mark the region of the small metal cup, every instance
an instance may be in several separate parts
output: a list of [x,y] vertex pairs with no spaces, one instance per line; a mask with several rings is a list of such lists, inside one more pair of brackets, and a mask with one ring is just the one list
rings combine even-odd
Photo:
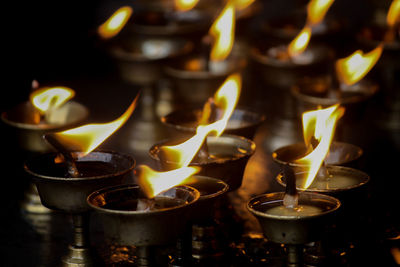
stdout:
[[107,208],[107,204],[117,205],[123,201],[136,201],[140,198],[144,198],[138,185],[121,185],[101,189],[90,194],[87,199],[88,205],[99,214],[99,219],[103,225],[105,238],[123,245],[132,245],[140,247],[170,244],[174,242],[184,230],[187,222],[190,217],[190,209],[199,198],[201,194],[195,189],[188,186],[180,186],[172,188],[158,195],[162,197],[181,201],[173,206],[148,211],[126,210]]

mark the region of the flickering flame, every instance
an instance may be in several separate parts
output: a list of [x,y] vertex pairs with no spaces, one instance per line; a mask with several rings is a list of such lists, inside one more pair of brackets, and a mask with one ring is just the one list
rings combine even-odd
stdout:
[[200,0],[175,0],[175,6],[178,11],[188,11],[194,8],[199,1]]
[[211,61],[221,61],[227,58],[230,53],[232,49],[234,40],[235,24],[235,7],[233,2],[229,1],[211,27],[208,33],[214,38],[214,42],[211,50],[210,57]]
[[339,80],[347,85],[352,85],[361,80],[373,67],[377,62],[382,54],[383,48],[383,44],[380,44],[373,50],[365,54],[360,50],[355,51],[353,54],[348,57],[337,60],[336,65],[336,72]]
[[196,133],[193,137],[182,143],[174,146],[164,146],[160,148],[160,151],[169,161],[177,163],[177,167],[188,166],[199,150],[206,138],[210,134],[214,134],[217,136],[221,135],[226,127],[227,123],[235,108],[240,94],[241,82],[241,76],[238,74],[231,74],[226,80],[214,96],[214,101],[217,107],[223,110],[223,115],[219,120],[207,125],[199,125],[196,130]]
[[307,8],[307,22],[310,26],[313,25],[319,24],[324,18],[328,10],[332,4],[333,4],[334,0],[312,0],[308,3]]
[[387,24],[389,27],[393,27],[395,24],[400,23],[400,0],[393,0],[393,1],[390,7],[386,18]]
[[140,165],[136,170],[137,181],[140,187],[145,194],[148,198],[152,198],[158,194],[168,189],[178,185],[184,184],[188,178],[200,171],[200,167],[184,167],[165,172],[158,172],[145,165]]
[[235,7],[238,10],[243,10],[249,6],[254,2],[256,1],[254,0],[233,0]]
[[75,92],[73,89],[66,87],[52,87],[50,88],[46,88],[40,89],[33,91],[30,95],[30,100],[33,105],[41,114],[45,114],[46,112],[59,107],[75,96]]
[[311,28],[309,27],[304,27],[302,30],[296,37],[289,45],[288,48],[288,52],[290,56],[290,57],[294,57],[304,52],[307,47],[308,44],[311,36]]
[[[304,165],[308,167],[305,183],[301,188],[307,189],[312,183],[327,154],[334,135],[337,120],[344,114],[344,108],[337,105],[332,106],[325,109],[311,111],[303,113],[303,124],[304,138],[306,145],[313,150],[305,156],[295,161],[297,163]],[[313,149],[311,146],[311,141],[313,137],[319,142]]]
[[99,146],[99,145],[116,131],[127,121],[133,112],[136,106],[138,95],[131,104],[128,108],[120,117],[115,120],[108,123],[90,124],[85,125],[75,128],[60,132],[54,133],[54,137],[65,147],[71,151],[81,151],[83,156],[89,153]]
[[129,19],[133,12],[132,8],[128,6],[125,6],[120,8],[111,15],[103,24],[98,27],[98,33],[102,38],[107,39],[111,38],[117,35],[123,28]]

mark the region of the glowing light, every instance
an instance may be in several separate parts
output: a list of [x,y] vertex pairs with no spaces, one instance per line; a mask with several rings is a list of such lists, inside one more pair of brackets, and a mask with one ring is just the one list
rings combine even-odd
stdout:
[[108,123],[93,124],[89,124],[85,125],[75,128],[60,132],[54,133],[54,137],[65,147],[72,151],[83,151],[82,156],[88,154],[96,148],[103,142],[123,125],[129,118],[133,112],[136,106],[138,95],[128,108],[120,117],[113,121]]
[[380,44],[373,50],[365,54],[360,50],[355,51],[353,54],[348,57],[337,60],[336,65],[336,72],[339,80],[347,85],[351,85],[361,80],[373,67],[377,62],[382,54],[383,48],[383,44]]
[[128,6],[125,6],[120,8],[111,15],[103,24],[98,27],[98,33],[102,38],[107,39],[111,38],[117,35],[124,27],[131,16],[133,12],[132,8]]
[[34,107],[42,114],[46,113],[46,112],[59,107],[75,96],[75,92],[73,89],[66,87],[53,87],[49,88],[44,88],[33,91],[30,95],[30,100]]
[[200,0],[175,0],[175,6],[178,11],[188,11],[194,8],[199,1]]
[[214,38],[214,42],[211,50],[210,57],[211,61],[222,61],[228,57],[232,49],[234,41],[235,23],[235,7],[233,3],[229,1],[211,27],[209,31],[210,35]]
[[288,48],[288,52],[290,56],[290,57],[294,57],[304,52],[308,45],[311,35],[311,28],[307,27],[304,27],[303,29],[289,45]]
[[[332,106],[325,109],[311,111],[303,113],[303,124],[304,138],[306,145],[310,148],[311,152],[301,158],[296,160],[295,162],[308,167],[305,183],[301,188],[307,189],[312,183],[327,154],[334,135],[336,124],[338,120],[344,113],[344,109],[337,104],[337,105]],[[311,141],[313,137],[314,137],[318,143],[315,148],[311,147]]]
[[193,137],[182,143],[174,146],[162,146],[160,149],[160,156],[171,162],[176,162],[177,166],[176,167],[188,166],[199,150],[208,135],[213,134],[217,136],[221,135],[226,127],[229,119],[235,108],[240,94],[241,82],[241,76],[238,74],[230,75],[214,96],[214,104],[223,111],[222,118],[208,125],[199,125],[196,130],[196,133]]
[[184,184],[188,178],[200,171],[200,167],[184,167],[170,171],[164,172],[158,172],[145,165],[142,165],[137,168],[136,173],[139,185],[148,198],[152,198],[158,194],[164,191],[177,185]]
[[332,4],[333,4],[334,0],[312,0],[308,3],[307,8],[307,21],[308,25],[315,25],[320,23],[324,18],[328,10]]
[[393,1],[390,7],[386,18],[387,24],[389,27],[393,27],[395,24],[400,23],[400,0],[393,0]]

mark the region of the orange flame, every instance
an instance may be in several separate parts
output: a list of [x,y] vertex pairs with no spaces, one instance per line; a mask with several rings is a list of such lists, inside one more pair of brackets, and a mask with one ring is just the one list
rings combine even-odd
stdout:
[[304,165],[308,167],[307,176],[305,180],[305,184],[301,187],[306,189],[311,185],[329,150],[330,145],[332,141],[337,121],[344,113],[344,108],[337,104],[325,109],[311,111],[303,113],[303,123],[304,139],[307,146],[310,146],[312,137],[319,141],[318,145],[307,155],[295,161],[297,163]]
[[227,58],[230,53],[232,49],[234,40],[235,24],[235,7],[233,2],[229,1],[211,27],[208,33],[214,38],[214,42],[211,50],[210,57],[211,61],[221,61]]
[[188,166],[199,150],[208,135],[212,133],[219,137],[222,134],[236,105],[240,94],[241,82],[241,76],[238,74],[231,74],[226,80],[219,90],[214,94],[214,99],[216,106],[223,110],[223,116],[218,120],[213,123],[206,125],[199,125],[196,130],[196,134],[194,136],[183,143],[173,146],[164,146],[160,148],[160,152],[169,160],[177,163],[177,167]]
[[177,185],[184,184],[188,178],[200,171],[200,167],[184,167],[165,172],[158,172],[145,165],[142,165],[137,167],[136,174],[138,183],[141,188],[148,198],[152,198],[158,194],[164,191]]
[[387,24],[389,27],[393,27],[395,24],[400,23],[400,0],[393,0],[393,1],[390,7],[386,18]]
[[333,4],[334,0],[312,0],[308,3],[307,8],[307,22],[310,26],[318,24],[323,20],[328,10],[332,4]]
[[311,37],[311,28],[309,27],[304,27],[302,30],[296,37],[289,45],[288,48],[288,52],[290,56],[290,57],[294,57],[304,52],[307,47],[308,44]]
[[131,104],[125,112],[117,119],[113,121],[108,123],[94,124],[89,124],[85,125],[75,128],[60,132],[54,133],[54,137],[63,145],[70,150],[75,151],[83,151],[82,156],[83,156],[91,152],[116,131],[127,121],[133,112],[136,106],[138,95]]
[[44,88],[33,91],[30,95],[30,100],[34,107],[42,114],[44,114],[52,109],[57,108],[61,106],[69,100],[75,96],[75,92],[73,89],[66,87],[53,87],[49,88]]
[[243,10],[249,6],[256,1],[254,0],[233,0],[235,7],[238,10]]
[[111,15],[103,24],[98,27],[98,33],[102,38],[107,39],[111,38],[117,35],[123,28],[129,19],[133,12],[132,8],[128,6],[125,6],[120,8]]
[[199,1],[200,0],[175,0],[175,6],[178,11],[188,11],[194,8]]
[[360,50],[355,51],[353,54],[348,57],[337,60],[336,65],[336,72],[339,80],[347,85],[352,85],[361,80],[373,67],[377,62],[382,54],[383,48],[383,44],[380,44],[373,50],[365,54]]

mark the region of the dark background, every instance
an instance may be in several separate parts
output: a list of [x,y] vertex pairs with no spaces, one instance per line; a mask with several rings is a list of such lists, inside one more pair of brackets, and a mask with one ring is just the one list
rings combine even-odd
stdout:
[[[1,30],[3,47],[1,84],[0,111],[5,111],[19,103],[28,99],[32,81],[37,80],[40,85],[62,85],[69,86],[77,92],[75,99],[90,108],[90,120],[104,122],[114,119],[122,113],[140,90],[139,86],[128,84],[120,79],[112,61],[104,50],[101,42],[95,34],[95,29],[121,4],[129,3],[135,5],[136,1],[41,1],[22,3],[15,1],[9,1],[1,8]],[[61,244],[57,247],[38,249],[43,244],[47,244],[31,225],[20,217],[18,202],[22,196],[26,182],[21,178],[22,159],[10,141],[2,136],[1,187],[0,200],[3,205],[0,228],[0,255],[5,259],[1,265],[8,266],[43,266],[43,258],[61,254],[69,240],[68,234],[70,229],[63,217],[55,218],[55,234],[50,244]],[[398,183],[392,179],[400,179],[397,167],[399,157],[398,149],[386,135],[372,134],[370,129],[359,133],[360,138],[369,133],[367,153],[378,153],[367,156],[367,170],[375,180],[380,179],[378,191],[385,197],[377,199],[376,203],[371,206],[371,211],[379,217],[378,224],[398,229],[399,224],[394,215],[398,209]],[[379,6],[388,6],[391,1],[358,1],[337,0],[328,14],[350,19],[350,31],[356,32],[363,23],[371,20],[373,8]],[[262,15],[264,19],[281,16],[298,6],[304,5],[307,1],[275,1],[264,1],[265,7]],[[386,244],[377,242],[372,244],[377,257],[372,254],[372,258],[388,256],[388,250],[382,251]],[[348,44],[342,45],[348,47],[349,53],[353,51],[354,40],[348,40]],[[368,233],[373,240],[382,233],[373,231]],[[264,167],[270,175],[273,171],[269,165]],[[6,134],[6,129],[2,123],[1,131]],[[112,137],[107,146],[113,147]],[[57,261],[51,258],[50,265]],[[276,184],[267,190],[277,188]]]

